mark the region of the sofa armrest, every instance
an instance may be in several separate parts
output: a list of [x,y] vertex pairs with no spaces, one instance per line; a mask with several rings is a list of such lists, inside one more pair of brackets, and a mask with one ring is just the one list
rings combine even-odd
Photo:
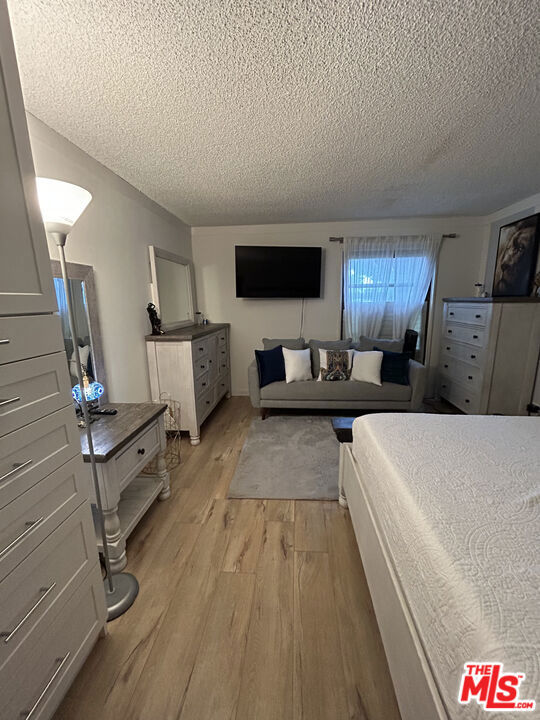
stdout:
[[254,408],[260,408],[260,395],[259,376],[257,364],[256,360],[252,360],[254,361],[249,365],[248,370],[248,380],[249,394],[252,404]]
[[423,401],[425,393],[427,376],[427,368],[419,362],[410,359],[409,364],[409,380],[411,387],[411,410],[419,410]]

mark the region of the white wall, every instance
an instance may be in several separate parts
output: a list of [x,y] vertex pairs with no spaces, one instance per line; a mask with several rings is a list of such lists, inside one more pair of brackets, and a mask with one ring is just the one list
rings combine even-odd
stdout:
[[[487,225],[474,218],[434,218],[247,226],[203,227],[192,228],[193,259],[195,264],[199,308],[214,322],[231,322],[231,338],[232,392],[237,395],[247,394],[247,368],[253,357],[253,349],[261,347],[261,337],[298,337],[300,328],[301,300],[255,300],[235,299],[234,245],[238,244],[283,245],[312,245],[324,247],[324,289],[322,299],[306,299],[304,330],[304,338],[335,339],[340,336],[341,278],[341,245],[327,241],[330,236],[350,236],[394,234],[457,233],[459,237],[443,241],[436,285],[434,336],[438,338],[442,312],[442,297],[450,295],[472,295],[475,282],[483,278],[482,258],[486,242]],[[438,341],[435,341],[429,365],[436,366],[438,359]]]
[[[150,299],[148,245],[152,244],[191,258],[191,233],[190,228],[77,147],[32,116],[28,115],[29,132],[37,175],[69,181],[84,187],[92,193],[93,199],[70,235],[66,247],[67,260],[93,266],[99,307],[109,399],[118,402],[136,402],[150,399],[150,393],[144,336],[151,332],[145,307]],[[57,258],[57,248],[50,243],[49,250],[51,257]]]

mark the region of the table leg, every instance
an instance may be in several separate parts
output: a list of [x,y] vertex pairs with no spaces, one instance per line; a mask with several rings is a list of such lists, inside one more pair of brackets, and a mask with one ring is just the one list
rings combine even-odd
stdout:
[[103,516],[107,541],[109,552],[111,570],[113,574],[120,572],[124,569],[127,563],[127,557],[125,549],[126,543],[121,538],[121,531],[120,520],[118,514],[118,506],[108,509],[103,508]]
[[163,485],[161,492],[158,496],[158,500],[163,501],[169,498],[171,494],[170,485],[170,480],[169,473],[166,466],[165,455],[162,450],[157,457],[157,477],[162,481]]

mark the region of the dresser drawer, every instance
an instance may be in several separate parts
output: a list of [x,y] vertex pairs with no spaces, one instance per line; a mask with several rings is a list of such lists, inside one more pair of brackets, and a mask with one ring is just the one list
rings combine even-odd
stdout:
[[216,387],[214,386],[197,400],[197,418],[199,422],[202,422],[212,410],[216,403]]
[[447,377],[457,381],[464,387],[478,394],[481,394],[481,390],[483,374],[482,370],[474,366],[472,366],[448,356],[443,356],[441,364],[441,373]]
[[464,412],[474,414],[479,412],[479,399],[478,395],[470,391],[453,380],[441,374],[439,389],[440,396],[446,399]]
[[160,434],[158,421],[155,421],[146,428],[141,433],[114,458],[116,476],[121,491],[131,479],[141,471],[144,467],[152,458],[160,447]]
[[194,363],[200,358],[205,357],[208,353],[208,347],[209,345],[208,338],[204,338],[192,341],[192,355]]
[[89,503],[85,503],[78,508],[23,561],[13,571],[0,585],[0,605],[2,609],[0,625],[0,671],[11,656],[23,643],[42,618],[46,619],[55,603],[63,603],[66,595],[72,592],[98,561],[94,530]]
[[57,315],[39,315],[35,316],[13,317],[0,317],[0,365],[56,352],[64,351],[60,320]]
[[210,366],[209,358],[207,357],[202,358],[194,359],[193,365],[194,369],[194,377],[197,378],[201,375],[209,370]]
[[33,709],[32,720],[48,720],[53,714],[88,654],[104,624],[106,614],[103,585],[99,568],[96,563],[85,580],[70,594],[66,596],[65,603],[56,604],[47,621],[39,623],[30,634],[27,640],[12,656],[0,672],[0,686],[3,690],[1,717],[12,720],[23,720]]
[[69,515],[88,497],[82,458],[80,454],[52,473],[0,510],[0,581],[27,556]]
[[227,344],[228,338],[228,334],[227,330],[222,330],[224,331],[220,331],[217,335],[218,339],[218,346],[226,346]]
[[199,397],[208,391],[210,385],[209,374],[210,373],[206,372],[201,375],[195,379],[195,393],[196,397]]
[[458,325],[451,323],[446,323],[444,330],[445,337],[467,343],[479,347],[484,347],[485,343],[485,330],[481,328],[476,328]]
[[72,403],[69,385],[69,376],[65,352],[62,352],[12,363],[2,367],[0,385],[0,435],[4,435]]
[[485,354],[483,348],[477,348],[452,340],[445,340],[441,348],[441,356],[450,356],[466,362],[481,369],[484,365]]
[[228,372],[219,377],[216,387],[216,396],[217,400],[221,399],[229,391],[230,387],[230,378]]
[[447,320],[461,323],[482,326],[486,326],[489,321],[491,309],[487,306],[483,306],[467,305],[459,303],[450,303],[447,307]]
[[0,508],[5,506],[74,456],[80,452],[80,438],[73,406],[68,406],[0,438]]

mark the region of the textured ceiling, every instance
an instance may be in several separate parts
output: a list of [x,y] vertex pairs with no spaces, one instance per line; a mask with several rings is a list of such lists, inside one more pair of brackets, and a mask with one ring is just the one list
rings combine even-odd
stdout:
[[484,214],[540,190],[539,0],[91,0],[11,0],[10,7],[27,108],[35,115],[190,225],[212,225],[452,214]]

